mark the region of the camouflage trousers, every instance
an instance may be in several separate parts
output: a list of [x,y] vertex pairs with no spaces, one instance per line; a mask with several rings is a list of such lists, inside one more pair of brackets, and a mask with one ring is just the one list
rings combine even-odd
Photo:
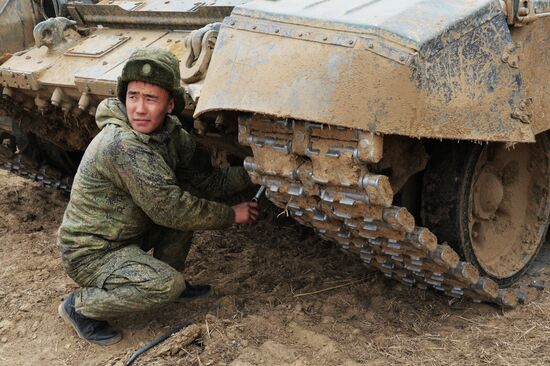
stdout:
[[[156,227],[145,236],[142,242],[127,246],[108,252],[89,263],[78,273],[71,276],[81,287],[75,291],[75,308],[80,314],[93,319],[103,320],[134,312],[147,311],[157,308],[178,298],[185,287],[182,271],[191,245],[192,232],[184,232],[160,227]],[[145,253],[153,248],[153,256]]]

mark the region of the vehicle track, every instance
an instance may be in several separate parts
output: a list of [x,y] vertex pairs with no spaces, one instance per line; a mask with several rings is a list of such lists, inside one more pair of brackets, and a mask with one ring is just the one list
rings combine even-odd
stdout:
[[435,290],[455,298],[467,298],[475,302],[489,302],[512,308],[525,300],[526,288],[502,288],[489,277],[482,276],[473,264],[462,260],[454,249],[445,243],[439,243],[437,237],[427,228],[416,225],[414,217],[406,208],[392,205],[393,193],[387,176],[371,173],[368,169],[368,164],[378,162],[382,156],[382,137],[363,131],[289,120],[275,121],[259,116],[241,116],[239,123],[239,142],[251,146],[255,158],[247,158],[244,164],[254,183],[264,185],[267,189],[266,195],[276,205],[285,210],[299,223],[313,228],[320,237],[338,243],[344,251],[360,256],[365,265],[377,268],[388,278],[394,279],[406,285]]
[[[39,183],[42,187],[61,191],[65,194],[70,194],[71,188],[72,177],[62,177],[60,180],[49,175],[46,171],[52,169],[48,166],[44,165],[40,166],[37,162],[33,162],[21,154],[13,154],[10,149],[0,144],[0,166],[4,169],[35,182]],[[27,164],[22,161],[30,161],[35,164]],[[36,166],[36,168],[29,166],[30,165]]]

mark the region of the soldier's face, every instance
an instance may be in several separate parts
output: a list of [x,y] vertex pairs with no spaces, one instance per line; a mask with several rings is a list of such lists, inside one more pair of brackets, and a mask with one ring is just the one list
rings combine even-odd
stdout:
[[149,134],[161,127],[167,113],[171,113],[174,107],[174,102],[167,90],[159,86],[139,81],[131,81],[128,85],[126,99],[126,106],[129,120],[133,129],[144,134]]

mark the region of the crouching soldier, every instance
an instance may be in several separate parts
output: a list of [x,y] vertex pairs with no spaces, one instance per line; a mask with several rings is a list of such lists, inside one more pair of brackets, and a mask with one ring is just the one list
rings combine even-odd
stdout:
[[[235,224],[254,223],[258,215],[257,205],[253,202],[245,202],[232,207],[196,196],[214,198],[234,194],[252,185],[241,167],[213,168],[208,155],[182,127],[176,116],[183,108],[183,91],[180,85],[179,60],[171,53],[163,49],[136,49],[125,65],[118,83],[117,98],[106,99],[98,107],[96,121],[100,131],[87,148],[75,177],[69,202],[59,231],[58,242],[66,272],[81,287],[71,293],[59,307],[59,314],[84,340],[103,345],[113,344],[121,339],[120,333],[105,320],[132,312],[153,310],[166,303],[203,294],[211,290],[209,285],[189,285],[181,275],[190,246],[193,230],[223,229]],[[145,253],[153,248],[153,256]]]

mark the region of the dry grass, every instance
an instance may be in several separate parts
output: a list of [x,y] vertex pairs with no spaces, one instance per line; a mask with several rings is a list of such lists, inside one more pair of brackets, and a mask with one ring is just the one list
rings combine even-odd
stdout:
[[434,318],[434,309],[430,306],[424,306],[414,312],[402,312],[395,320],[395,324],[382,330],[375,328],[377,324],[372,324],[374,339],[366,342],[363,357],[360,361],[366,362],[384,359],[394,364],[417,365],[550,365],[550,297],[547,292],[540,300],[504,313],[497,309],[482,311],[475,305],[464,311],[445,310],[438,316]]

